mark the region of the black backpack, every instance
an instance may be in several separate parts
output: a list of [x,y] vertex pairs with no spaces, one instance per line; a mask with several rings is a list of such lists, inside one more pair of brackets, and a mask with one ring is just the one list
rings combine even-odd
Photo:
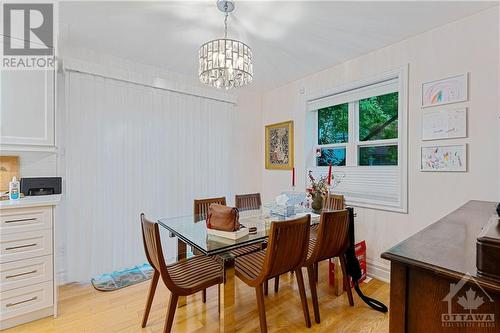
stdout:
[[384,313],[388,311],[388,307],[381,302],[366,296],[362,293],[359,287],[358,280],[361,278],[362,274],[359,262],[355,254],[355,250],[354,248],[355,244],[354,229],[354,211],[352,207],[348,207],[347,209],[349,213],[349,246],[346,252],[346,259],[347,265],[346,269],[347,273],[352,279],[355,290],[361,299],[373,309]]

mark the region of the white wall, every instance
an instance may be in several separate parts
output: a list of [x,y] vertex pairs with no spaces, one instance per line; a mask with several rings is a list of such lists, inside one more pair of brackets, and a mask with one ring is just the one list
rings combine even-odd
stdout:
[[[262,153],[263,141],[263,135],[261,135],[262,121],[262,114],[261,95],[256,93],[243,90],[238,94],[234,126],[236,127],[233,133],[234,140],[233,147],[232,158],[236,172],[234,174],[235,194],[255,193],[261,191],[262,170],[262,166],[264,162],[264,157]],[[229,203],[233,203],[234,198],[230,198]]]
[[[409,64],[408,153],[408,177],[409,203],[408,214],[403,214],[371,209],[357,208],[358,215],[356,227],[357,239],[367,240],[369,273],[388,279],[389,263],[379,257],[382,252],[450,212],[467,201],[473,199],[500,201],[499,173],[500,167],[500,150],[498,110],[499,106],[499,76],[494,74],[499,71],[499,33],[498,6],[411,38],[309,76],[264,94],[262,101],[263,111],[263,125],[293,119],[295,123],[295,161],[298,177],[298,184],[305,184],[306,165],[305,156],[309,153],[304,146],[307,139],[305,101],[307,97],[320,91],[373,76],[402,65]],[[469,91],[469,102],[460,104],[469,107],[468,128],[468,139],[448,140],[442,143],[467,142],[469,151],[468,173],[423,173],[419,171],[419,155],[421,132],[420,86],[422,82],[446,77],[466,72],[470,72]],[[269,200],[290,185],[290,172],[263,170],[262,189],[264,200]],[[305,94],[299,93],[304,88]]]

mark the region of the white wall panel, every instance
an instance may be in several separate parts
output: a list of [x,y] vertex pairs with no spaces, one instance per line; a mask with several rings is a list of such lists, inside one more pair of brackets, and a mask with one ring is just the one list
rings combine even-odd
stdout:
[[[65,214],[67,258],[67,281],[86,280],[92,276],[141,263],[145,260],[140,229],[139,214],[143,211],[151,219],[192,213],[192,203],[194,198],[225,195],[231,198],[234,194],[231,186],[232,172],[230,151],[232,143],[234,108],[233,104],[143,86],[76,72],[67,72],[66,113],[64,156],[65,191],[66,195],[62,208]],[[165,245],[167,254],[175,256],[175,242],[171,240]]]

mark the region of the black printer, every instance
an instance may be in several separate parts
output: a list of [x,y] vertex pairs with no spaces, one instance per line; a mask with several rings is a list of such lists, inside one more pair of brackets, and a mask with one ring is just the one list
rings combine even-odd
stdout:
[[62,177],[33,177],[27,178],[23,177],[20,181],[20,185],[21,191],[25,196],[37,196],[44,195],[61,194],[62,182]]

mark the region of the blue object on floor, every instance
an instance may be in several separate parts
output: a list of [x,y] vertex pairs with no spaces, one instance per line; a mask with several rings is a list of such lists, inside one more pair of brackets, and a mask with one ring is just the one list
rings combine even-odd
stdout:
[[147,280],[151,278],[153,274],[154,270],[148,263],[136,266],[132,268],[120,271],[118,271],[108,274],[104,274],[97,277],[91,279],[91,282],[95,289],[101,291],[111,291],[116,290],[139,283]]

